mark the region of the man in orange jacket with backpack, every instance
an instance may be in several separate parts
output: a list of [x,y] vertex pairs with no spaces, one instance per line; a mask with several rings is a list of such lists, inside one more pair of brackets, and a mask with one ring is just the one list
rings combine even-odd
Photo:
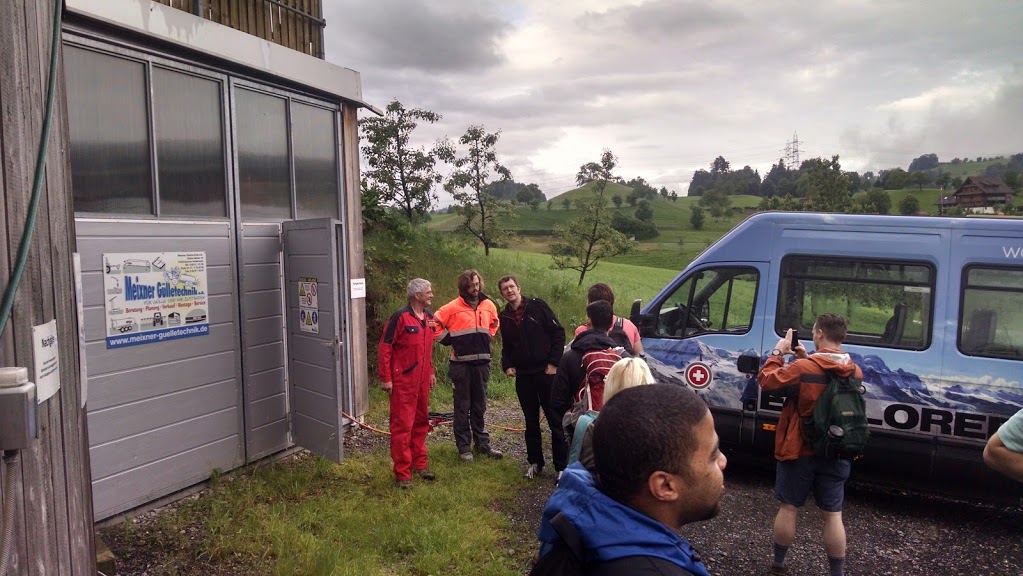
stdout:
[[[844,486],[851,472],[851,460],[817,454],[804,437],[801,420],[813,414],[815,405],[830,383],[828,373],[847,378],[862,379],[862,371],[840,347],[847,334],[847,322],[843,316],[828,313],[820,315],[813,326],[812,335],[815,352],[809,356],[802,345],[792,346],[792,329],[778,342],[759,372],[758,381],[763,391],[786,397],[776,430],[775,455],[777,462],[775,494],[780,503],[773,530],[774,558],[768,575],[788,574],[785,556],[794,539],[799,509],[811,491],[824,518],[824,541],[831,576],[842,576],[846,551],[846,536],[841,514],[844,497]],[[786,366],[784,357],[789,354],[797,356],[793,362]]]

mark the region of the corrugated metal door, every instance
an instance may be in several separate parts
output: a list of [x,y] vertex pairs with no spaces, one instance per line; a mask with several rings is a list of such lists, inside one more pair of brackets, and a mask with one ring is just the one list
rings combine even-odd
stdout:
[[345,312],[342,308],[347,285],[341,271],[339,234],[341,230],[340,222],[332,219],[315,219],[282,222],[284,248],[286,305],[285,313],[292,438],[296,444],[335,462],[341,462],[344,418],[341,412],[351,395],[346,393],[342,377],[346,347],[342,346],[343,317]]

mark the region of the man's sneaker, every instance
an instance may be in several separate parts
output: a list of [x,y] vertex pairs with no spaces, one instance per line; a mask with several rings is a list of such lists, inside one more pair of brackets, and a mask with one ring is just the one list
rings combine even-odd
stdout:
[[539,476],[542,470],[543,469],[536,464],[530,464],[526,470],[524,474],[524,478],[531,479],[535,478]]
[[396,483],[398,488],[404,490],[410,489],[414,486],[411,479],[403,479],[401,480],[397,480]]
[[554,483],[556,487],[560,482],[560,480],[562,476],[563,471],[557,471]]
[[503,458],[503,452],[499,451],[488,446],[484,448],[477,448],[477,452],[481,454],[489,457],[496,460]]
[[425,468],[420,470],[416,470],[416,473],[424,480],[429,481],[433,481],[436,479],[436,475],[428,469]]
[[788,575],[788,568],[784,566],[777,566],[772,564],[772,565],[767,571],[763,573],[763,576],[771,576]]
[[462,461],[469,462],[473,461],[474,458],[472,453],[470,452],[463,452],[459,454]]

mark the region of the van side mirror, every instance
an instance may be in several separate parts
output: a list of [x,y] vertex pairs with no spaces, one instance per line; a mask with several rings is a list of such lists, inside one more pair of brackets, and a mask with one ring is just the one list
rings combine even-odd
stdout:
[[748,355],[740,355],[737,360],[737,369],[740,373],[751,374],[756,374],[759,372],[760,364],[760,356]]
[[633,303],[630,312],[630,319],[636,326],[641,336],[655,336],[654,329],[654,317],[649,314],[641,314],[641,299],[636,299]]

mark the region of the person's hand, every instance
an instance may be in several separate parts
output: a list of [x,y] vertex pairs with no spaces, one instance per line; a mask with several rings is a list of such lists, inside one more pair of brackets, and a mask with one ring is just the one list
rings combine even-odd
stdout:
[[548,375],[555,375],[557,372],[557,366],[556,366],[552,364],[548,364],[545,369],[545,374]]
[[431,389],[435,388],[437,382],[436,375],[431,375],[430,382],[430,387]]
[[505,372],[507,376],[511,377],[515,377],[516,375],[516,369],[513,367],[511,367],[507,369],[506,368]]
[[777,349],[784,355],[793,353],[791,346],[792,329],[791,328],[786,331],[785,336],[777,342],[775,348]]
[[381,382],[380,386],[383,391],[389,394],[391,393],[393,386],[391,382]]

